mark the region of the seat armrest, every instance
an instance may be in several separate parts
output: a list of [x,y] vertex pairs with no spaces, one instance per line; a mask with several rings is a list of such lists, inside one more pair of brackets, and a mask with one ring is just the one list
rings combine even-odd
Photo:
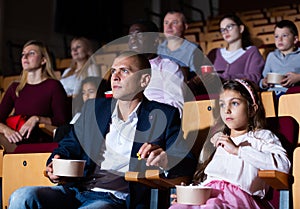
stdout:
[[290,175],[279,171],[273,170],[261,170],[259,171],[258,172],[258,176],[262,179],[270,186],[275,189],[280,190],[288,190],[290,184],[292,180],[293,182],[293,177]]
[[54,126],[48,124],[40,123],[39,126],[39,128],[47,134],[51,136],[54,136],[54,132],[57,127],[55,126]]
[[145,174],[138,172],[133,172],[129,171],[125,173],[125,180],[128,181],[132,181],[141,183],[152,188],[163,189],[168,189],[174,187],[176,186],[174,185],[180,185],[183,181],[183,183],[188,184],[191,182],[191,177],[185,176],[178,177],[174,178],[168,178],[164,177],[164,174],[160,174],[160,170],[146,170]]

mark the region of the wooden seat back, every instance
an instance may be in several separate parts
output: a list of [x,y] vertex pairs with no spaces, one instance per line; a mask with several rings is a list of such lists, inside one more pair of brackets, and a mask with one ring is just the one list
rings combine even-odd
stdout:
[[277,108],[276,97],[274,91],[264,91],[266,92],[261,92],[261,100],[265,109],[266,115],[266,117],[275,117],[277,114]]
[[2,191],[3,209],[6,209],[8,206],[8,201],[11,194],[17,189],[24,186],[53,186],[54,184],[49,181],[49,179],[44,176],[44,171],[46,166],[46,162],[49,157],[51,153],[47,152],[48,153],[36,153],[14,154],[5,154],[3,160],[3,168],[2,187]]

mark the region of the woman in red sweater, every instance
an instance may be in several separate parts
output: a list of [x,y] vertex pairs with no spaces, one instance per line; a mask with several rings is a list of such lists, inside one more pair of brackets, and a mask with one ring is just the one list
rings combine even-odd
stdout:
[[[51,60],[46,46],[39,41],[31,40],[26,43],[23,48],[21,61],[22,63],[23,71],[21,75],[20,82],[15,82],[10,85],[4,96],[0,105],[0,143],[8,152],[13,151],[17,144],[22,143],[42,142],[52,140],[36,128],[39,123],[43,123],[58,126],[67,123],[70,115],[69,113],[66,93],[60,82],[56,80],[53,71]],[[10,125],[8,120],[12,111],[14,111],[14,116],[21,116],[25,118],[26,122],[19,128],[15,128]]]

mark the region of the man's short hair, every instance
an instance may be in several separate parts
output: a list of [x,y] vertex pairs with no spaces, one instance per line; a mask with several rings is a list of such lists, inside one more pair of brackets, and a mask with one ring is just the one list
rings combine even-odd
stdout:
[[168,14],[176,14],[176,13],[180,14],[182,18],[181,18],[183,23],[186,24],[187,24],[187,20],[183,12],[179,10],[171,10],[167,12],[165,16]]
[[151,74],[151,65],[149,61],[145,55],[140,53],[138,53],[134,51],[124,51],[120,53],[117,57],[118,58],[122,58],[129,57],[136,58],[138,61],[139,66],[138,66],[140,70],[147,70],[147,73]]

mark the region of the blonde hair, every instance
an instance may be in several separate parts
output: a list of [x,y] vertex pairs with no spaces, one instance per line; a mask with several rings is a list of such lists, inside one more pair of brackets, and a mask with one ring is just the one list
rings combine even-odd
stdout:
[[[51,60],[49,51],[46,45],[43,43],[39,41],[33,40],[29,40],[31,41],[26,42],[24,46],[23,45],[23,49],[28,46],[30,45],[34,45],[37,46],[43,58],[44,57],[46,61],[46,63],[42,65],[42,77],[47,78],[51,78],[56,79],[56,77],[53,70],[52,60]],[[16,95],[19,96],[19,92],[23,89],[27,82],[27,78],[28,72],[23,70],[21,75],[20,82],[16,89]]]
[[[81,69],[79,69],[76,73],[77,65],[77,64],[75,60],[72,60],[70,67],[71,68],[69,72],[65,75],[62,77],[64,78],[68,77],[74,74],[76,74],[76,77],[86,78],[88,75],[87,69],[87,65],[83,65]],[[86,60],[90,59],[89,58],[93,53],[93,49],[91,41],[84,37],[76,37],[72,39],[71,44],[75,42],[76,41],[80,41],[82,42],[84,47],[87,52]]]

